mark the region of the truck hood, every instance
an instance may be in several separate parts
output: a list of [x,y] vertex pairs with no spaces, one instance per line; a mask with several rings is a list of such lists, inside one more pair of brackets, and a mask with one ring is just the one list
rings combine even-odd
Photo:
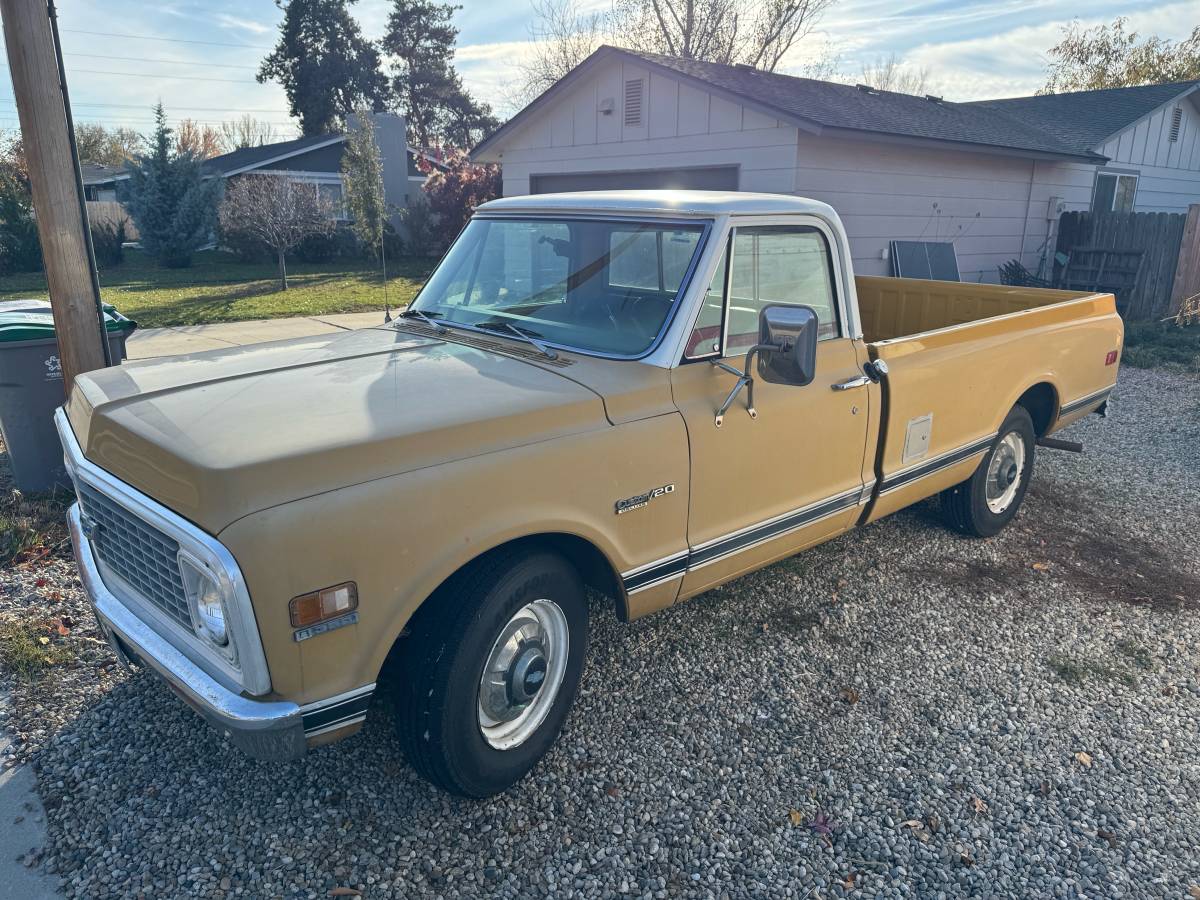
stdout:
[[384,327],[134,363],[92,372],[78,378],[66,411],[86,458],[213,534],[249,513],[306,496],[446,462],[610,425],[598,394],[551,369],[498,353]]

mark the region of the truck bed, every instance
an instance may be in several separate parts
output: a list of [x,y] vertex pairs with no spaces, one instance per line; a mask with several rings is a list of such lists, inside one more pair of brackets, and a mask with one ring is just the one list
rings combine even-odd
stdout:
[[[889,373],[882,383],[879,441],[873,466],[880,492],[870,515],[872,521],[969,477],[996,434],[1005,415],[1019,401],[1029,408],[1040,437],[1100,407],[1115,382],[1123,331],[1113,295],[991,285],[858,276],[856,286],[869,357],[886,362]],[[915,478],[931,470],[933,476]]]
[[1041,289],[1012,286],[884,277],[857,276],[855,280],[864,338],[869,343],[887,341],[963,324],[1083,298],[1091,295],[1087,292]]

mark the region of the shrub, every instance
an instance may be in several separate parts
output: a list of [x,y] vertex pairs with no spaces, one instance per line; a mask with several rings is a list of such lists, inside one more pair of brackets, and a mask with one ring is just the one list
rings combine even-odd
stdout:
[[454,150],[444,155],[439,168],[422,157],[419,166],[428,176],[423,188],[432,222],[429,228],[429,236],[436,254],[445,251],[470,218],[476,207],[499,196],[502,186],[500,165],[491,164],[483,165],[472,163],[466,151]]
[[429,203],[422,194],[413,199],[412,203],[400,213],[401,225],[405,238],[405,245],[410,255],[424,257],[437,257],[444,248],[439,248],[434,219]]
[[0,274],[37,271],[41,270],[43,264],[36,223],[32,213],[32,203],[27,183],[10,172],[0,170]]
[[339,259],[357,259],[363,257],[364,251],[352,230],[348,226],[340,225],[328,234],[316,234],[307,236],[297,244],[292,253],[297,260],[307,263],[324,263]]
[[105,268],[119,265],[123,260],[123,245],[127,240],[125,220],[116,223],[109,221],[92,223],[90,227],[94,253],[98,267]]
[[218,230],[218,242],[220,247],[234,255],[237,261],[243,263],[260,263],[274,260],[273,250],[262,240],[242,229],[236,228],[228,229],[222,225]]

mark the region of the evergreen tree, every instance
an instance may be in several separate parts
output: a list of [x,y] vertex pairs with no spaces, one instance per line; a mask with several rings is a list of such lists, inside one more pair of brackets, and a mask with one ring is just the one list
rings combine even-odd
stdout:
[[273,79],[284,87],[293,115],[300,119],[303,135],[330,133],[341,127],[345,118],[356,106],[365,105],[376,111],[383,110],[388,98],[388,82],[380,68],[380,55],[374,44],[363,36],[357,23],[350,15],[348,5],[357,0],[275,0],[285,13],[276,47],[262,63],[256,78],[260,83]]
[[407,119],[410,141],[419,147],[445,146],[467,148],[499,125],[488,105],[477,100],[470,95],[452,64],[458,30],[452,23],[453,14],[462,7],[430,0],[394,0],[386,34],[382,42],[383,49],[392,57],[392,89]]
[[201,163],[191,152],[173,152],[172,131],[167,125],[166,115],[161,103],[155,109],[156,127],[150,142],[150,154],[139,157],[130,167],[130,179],[123,184],[122,199],[139,233],[143,248],[163,266],[177,268],[190,266],[193,252],[211,239],[216,220],[216,210],[222,184],[218,178],[203,179]]
[[341,168],[346,209],[352,221],[353,231],[360,241],[376,255],[381,250],[387,215],[381,156],[375,137],[374,126],[368,109],[360,108],[356,114],[356,123],[350,130],[344,145]]

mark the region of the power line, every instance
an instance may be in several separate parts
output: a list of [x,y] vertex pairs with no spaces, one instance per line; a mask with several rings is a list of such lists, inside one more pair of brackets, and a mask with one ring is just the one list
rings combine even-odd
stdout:
[[193,44],[211,46],[217,46],[260,51],[274,49],[270,47],[189,39],[165,38],[166,37],[118,33],[99,32],[76,29],[64,28],[60,31],[93,36],[109,37],[164,42]]
[[[228,107],[202,107],[180,106],[171,105],[170,109],[203,112],[215,112],[236,114],[245,113],[283,113],[277,108],[252,108],[232,109]],[[129,104],[98,102],[79,102],[73,101],[72,105],[78,107],[99,107],[144,110],[153,109],[154,104]],[[15,99],[11,97],[0,97],[0,102],[15,103]]]
[[212,68],[244,69],[253,71],[257,70],[258,66],[210,63],[204,63],[186,60],[152,59],[118,56],[113,56],[85,53],[71,52],[66,54],[67,58],[78,57],[96,58],[110,60],[177,65],[185,65]]
[[[243,80],[208,78],[196,76],[180,76],[161,73],[149,73],[119,72],[78,68],[70,68],[67,73],[77,73],[96,74],[137,78],[153,77],[174,80],[198,81],[237,84],[251,84],[256,85],[261,84],[254,80]],[[0,64],[0,67],[9,68],[6,64]]]

